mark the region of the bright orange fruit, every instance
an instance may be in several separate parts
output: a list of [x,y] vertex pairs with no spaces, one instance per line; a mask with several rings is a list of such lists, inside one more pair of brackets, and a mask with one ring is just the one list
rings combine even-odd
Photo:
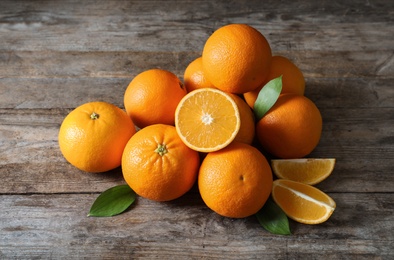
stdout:
[[188,92],[190,92],[196,89],[203,88],[215,88],[215,87],[206,77],[203,70],[202,63],[202,58],[198,57],[189,64],[186,69],[184,73],[184,84]]
[[241,24],[229,24],[218,29],[208,38],[203,48],[202,59],[204,73],[210,82],[217,88],[227,92],[239,94],[248,92],[253,90],[260,86],[268,74],[272,54],[270,46],[265,37],[257,30],[249,25]]
[[240,129],[241,121],[237,105],[230,95],[218,89],[208,88],[198,89],[188,93],[180,102],[175,113],[175,123],[176,129],[180,137],[185,144],[192,149],[202,152],[209,152],[216,151],[225,147],[234,140]]
[[326,179],[332,172],[334,168],[335,163],[335,159],[331,158],[303,158],[299,159],[271,159],[271,166],[274,173],[278,178],[291,180],[299,182],[306,184],[313,185],[317,184]]
[[241,123],[239,131],[234,140],[234,142],[241,142],[249,144],[252,144],[255,134],[255,118],[253,112],[246,102],[240,97],[237,95],[233,94],[229,94],[233,99],[237,105],[239,111]]
[[309,154],[318,144],[321,136],[322,128],[322,118],[319,110],[311,100],[304,96],[293,94],[281,94],[274,105],[256,125],[256,135],[263,148],[274,156],[284,159],[302,158]]
[[132,121],[123,110],[114,105],[104,102],[90,102],[77,107],[66,116],[60,127],[58,138],[60,149],[66,160],[79,169],[88,172],[104,172],[120,166],[123,150],[131,136],[136,132],[136,130]]
[[298,222],[306,224],[318,224],[326,221],[332,214],[336,207],[336,204],[334,200],[322,191],[312,186],[293,181],[282,179],[278,179],[273,182],[272,196],[277,205],[283,210],[288,217]]
[[254,147],[247,144],[234,142],[219,151],[208,153],[204,159],[200,167],[198,178],[198,185],[201,196],[206,205],[211,209],[222,216],[234,218],[242,218],[250,216],[254,214],[261,209],[267,200],[271,192],[272,186],[272,173],[269,165],[263,154]]
[[175,110],[179,102],[186,94],[186,89],[176,75],[168,71],[160,69],[151,69],[138,74],[130,83],[125,91],[124,100],[124,104],[127,112],[137,127],[142,128],[152,124],[160,124],[158,123],[173,125],[174,123],[174,116]]
[[199,166],[199,153],[187,147],[181,140],[177,134],[174,126],[160,124],[156,124],[144,128],[140,130],[130,139],[125,148],[122,158],[122,170],[124,178],[128,185],[140,196],[151,200],[160,201],[168,201],[178,198],[186,193],[192,187],[196,180]]
[[268,76],[266,78],[260,86],[254,90],[250,92],[244,93],[245,100],[252,109],[254,104],[261,89],[265,85],[270,81],[282,75],[282,94],[288,93],[292,93],[300,95],[304,95],[305,87],[305,80],[303,74],[299,68],[291,61],[287,58],[282,56],[273,56],[272,58]]

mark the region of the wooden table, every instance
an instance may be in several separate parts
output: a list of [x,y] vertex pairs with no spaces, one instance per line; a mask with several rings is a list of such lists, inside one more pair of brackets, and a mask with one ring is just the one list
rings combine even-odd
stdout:
[[[352,1],[335,0],[305,1],[109,1],[30,1],[1,0],[0,6],[0,259],[57,259],[61,258],[126,259],[142,258],[183,259],[217,258],[230,259],[394,259],[394,254],[394,176],[394,2],[390,0]],[[106,189],[124,183],[120,168],[104,174],[90,174],[82,172],[69,165],[58,150],[57,135],[62,119],[74,108],[88,101],[107,101],[123,108],[123,94],[131,79],[144,70],[158,68],[170,70],[182,79],[187,64],[200,55],[205,41],[214,30],[227,23],[245,23],[255,27],[266,36],[275,55],[283,55],[294,61],[302,70],[306,79],[306,95],[320,108],[324,121],[322,140],[310,157],[332,157],[338,159],[333,175],[317,186],[337,201],[337,209],[328,221],[319,225],[304,225],[291,221],[292,236],[272,235],[263,229],[254,216],[243,219],[223,218],[209,210],[202,201],[196,188],[178,200],[166,203],[158,203],[139,198],[128,212],[112,218],[92,218],[86,216],[95,198]]]

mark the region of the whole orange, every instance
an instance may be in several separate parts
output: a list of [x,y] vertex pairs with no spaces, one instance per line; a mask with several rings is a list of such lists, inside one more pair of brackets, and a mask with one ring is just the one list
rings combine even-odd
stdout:
[[259,87],[267,76],[272,55],[270,46],[265,37],[257,29],[245,24],[229,24],[218,29],[208,38],[204,46],[202,56],[203,69],[206,76],[211,83],[216,87],[227,92],[240,94],[251,91]]
[[250,92],[244,93],[244,98],[248,105],[253,108],[254,104],[261,89],[266,84],[271,80],[276,78],[282,75],[282,94],[289,93],[293,93],[301,95],[304,95],[305,87],[305,80],[303,74],[299,68],[291,61],[287,58],[282,56],[273,56],[272,58],[268,76],[260,86],[256,89]]
[[239,131],[236,136],[234,140],[236,142],[241,142],[249,144],[252,144],[253,141],[255,136],[255,118],[253,112],[246,102],[240,97],[237,95],[233,94],[229,94],[233,99],[238,107],[241,123]]
[[191,189],[196,180],[199,166],[199,154],[185,145],[179,137],[174,126],[160,124],[156,124],[144,128],[140,130],[130,139],[125,148],[122,158],[122,169],[124,178],[128,185],[140,196],[151,200],[160,201],[167,201],[175,199],[181,196]]
[[211,209],[222,216],[234,218],[243,218],[254,214],[262,208],[269,196],[271,192],[273,180],[271,169],[264,155],[253,146],[246,144],[237,142],[233,142],[228,146],[218,151],[209,153],[205,157],[200,167],[198,178],[198,185],[201,196],[206,205]]
[[283,159],[301,158],[311,153],[318,144],[321,136],[322,128],[322,118],[319,110],[311,100],[304,96],[293,94],[281,94],[274,105],[256,125],[256,135],[263,148],[273,155]]
[[61,125],[58,136],[60,150],[67,161],[79,169],[88,172],[104,172],[120,166],[123,150],[131,136],[137,131],[132,121],[125,112],[116,106],[105,102],[91,102],[82,105],[76,108],[67,115]]
[[124,99],[124,104],[127,112],[137,127],[142,128],[154,124],[160,124],[158,123],[173,125],[175,118],[175,110],[179,102],[186,93],[186,89],[176,75],[168,71],[160,69],[151,69],[138,74],[129,84],[125,92]]
[[187,92],[189,92],[196,89],[203,88],[213,88],[215,87],[206,77],[203,71],[202,62],[202,58],[198,57],[189,64],[186,69],[184,73],[184,84],[187,90]]

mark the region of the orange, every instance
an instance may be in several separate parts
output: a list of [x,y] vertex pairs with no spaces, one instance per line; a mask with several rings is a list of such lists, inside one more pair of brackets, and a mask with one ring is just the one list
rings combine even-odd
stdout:
[[271,160],[271,166],[274,173],[278,178],[291,180],[299,182],[306,184],[313,185],[317,184],[326,179],[332,172],[334,168],[335,163],[335,159],[331,158],[303,158],[301,159],[275,159]]
[[244,97],[249,106],[253,108],[258,95],[263,86],[271,80],[276,78],[282,75],[282,94],[287,93],[293,93],[301,95],[304,95],[305,87],[305,80],[303,74],[299,68],[291,61],[287,58],[282,56],[273,56],[271,62],[268,75],[262,84],[256,89],[250,92],[244,93]]
[[136,132],[136,130],[132,121],[123,110],[114,105],[104,102],[91,102],[82,105],[76,108],[67,115],[61,125],[58,136],[60,150],[67,161],[79,169],[88,172],[104,172],[120,166],[123,150],[131,136]]
[[319,142],[322,130],[322,118],[319,110],[313,102],[306,97],[295,94],[281,94],[274,105],[256,125],[256,135],[263,148],[274,156],[285,159],[302,158],[312,152]]
[[160,69],[151,69],[138,74],[129,84],[125,92],[124,99],[124,103],[127,113],[138,127],[142,128],[152,124],[157,124],[159,123],[173,125],[174,123],[174,112],[179,102],[186,93],[186,89],[176,75],[168,71]]
[[255,120],[253,112],[246,102],[240,97],[234,94],[229,94],[233,99],[237,105],[239,111],[241,123],[239,131],[234,140],[235,141],[241,142],[249,144],[252,144],[255,134]]
[[203,71],[202,63],[202,59],[203,58],[199,57],[198,58],[192,61],[187,67],[184,73],[184,84],[188,92],[190,92],[193,90],[201,88],[215,88],[215,87],[206,77]]
[[272,196],[277,205],[283,210],[288,217],[298,222],[306,224],[319,224],[326,221],[332,214],[336,207],[336,204],[334,200],[322,191],[312,186],[293,181],[281,179],[278,179],[273,182]]
[[160,201],[168,201],[178,198],[186,193],[192,187],[196,180],[199,166],[199,153],[187,147],[181,140],[177,134],[174,126],[160,124],[156,124],[144,128],[140,130],[130,139],[125,148],[122,158],[122,170],[124,178],[128,185],[140,196],[151,200]]
[[180,137],[185,144],[192,149],[201,152],[209,152],[216,151],[223,148],[232,142],[238,133],[240,128],[241,121],[237,105],[233,99],[226,93],[220,90],[212,88],[198,89],[188,93],[180,102],[175,113],[175,123],[176,129]]
[[198,187],[202,198],[206,205],[211,209],[222,216],[234,218],[243,218],[253,215],[261,209],[267,200],[271,192],[272,186],[272,173],[269,165],[263,154],[254,147],[247,144],[237,142],[233,142],[227,147],[215,152],[208,153],[201,164],[198,177]]
[[229,24],[218,29],[208,38],[204,46],[202,56],[203,69],[206,76],[211,83],[217,88],[227,92],[240,94],[254,90],[261,85],[266,77],[267,77],[272,55],[270,46],[265,37],[257,29],[245,24]]

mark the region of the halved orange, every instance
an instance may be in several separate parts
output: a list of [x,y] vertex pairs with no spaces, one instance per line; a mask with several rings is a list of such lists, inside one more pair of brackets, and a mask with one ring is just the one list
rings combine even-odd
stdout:
[[298,222],[306,224],[318,224],[326,221],[332,214],[335,209],[336,205],[334,200],[322,191],[310,185],[283,179],[278,179],[273,182],[272,197],[276,203],[285,213],[288,217]]
[[278,178],[291,180],[303,183],[305,184],[314,185],[326,179],[332,172],[334,168],[336,159],[332,158],[303,158],[301,159],[275,159],[271,160],[271,166],[274,173]]
[[189,92],[180,102],[177,107],[175,114],[175,124],[178,134],[184,143],[189,147],[194,150],[202,152],[211,152],[219,150],[225,147],[233,141],[237,134],[240,128],[240,114],[236,103],[228,94],[220,90],[209,88],[203,88]]

